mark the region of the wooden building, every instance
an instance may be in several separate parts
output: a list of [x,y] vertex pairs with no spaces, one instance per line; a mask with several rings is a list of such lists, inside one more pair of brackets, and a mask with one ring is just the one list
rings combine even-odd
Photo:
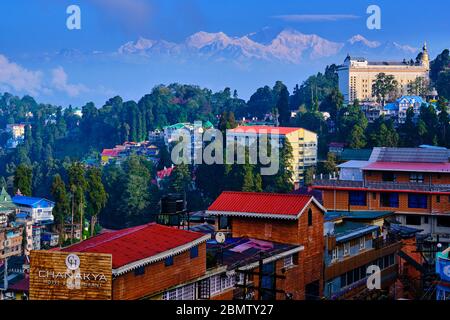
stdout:
[[95,253],[112,255],[112,300],[124,300],[145,299],[158,297],[167,289],[197,278],[204,275],[206,271],[206,242],[211,236],[160,225],[155,223],[122,230],[105,233],[61,250],[66,253]]
[[261,193],[223,192],[209,208],[207,212],[218,217],[218,229],[227,232],[233,237],[245,237],[299,246],[303,248],[299,253],[294,256],[294,261],[296,268],[291,270],[290,279],[286,284],[293,293],[292,298],[296,300],[317,299],[321,297],[323,292],[323,255],[324,239],[323,234],[324,214],[325,210],[320,203],[316,201],[314,197],[305,195],[290,195]]

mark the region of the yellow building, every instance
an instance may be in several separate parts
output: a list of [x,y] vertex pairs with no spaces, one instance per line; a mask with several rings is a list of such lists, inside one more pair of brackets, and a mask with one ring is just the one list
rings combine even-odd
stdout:
[[317,161],[318,139],[317,134],[303,128],[278,127],[264,126],[242,126],[235,129],[227,131],[227,141],[234,140],[236,141],[238,137],[247,137],[250,139],[263,134],[267,134],[273,137],[279,136],[281,142],[288,140],[293,150],[293,160],[291,166],[293,173],[293,181],[298,188],[301,184],[303,184],[307,167],[316,167]]
[[416,63],[402,62],[390,62],[386,61],[376,62],[371,62],[364,58],[355,58],[348,56],[342,65],[338,68],[339,84],[339,89],[344,96],[344,100],[348,103],[352,103],[356,98],[360,101],[373,101],[372,89],[372,85],[378,74],[383,73],[387,75],[393,75],[399,84],[399,94],[406,94],[408,85],[420,77],[428,81],[429,79],[430,61],[427,47],[425,43],[422,53],[421,60]]

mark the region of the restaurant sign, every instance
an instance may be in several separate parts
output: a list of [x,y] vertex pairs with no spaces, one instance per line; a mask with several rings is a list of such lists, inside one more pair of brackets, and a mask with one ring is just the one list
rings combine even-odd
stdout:
[[68,253],[57,251],[32,251],[30,263],[30,300],[110,300],[112,296],[112,256],[107,254],[87,253]]

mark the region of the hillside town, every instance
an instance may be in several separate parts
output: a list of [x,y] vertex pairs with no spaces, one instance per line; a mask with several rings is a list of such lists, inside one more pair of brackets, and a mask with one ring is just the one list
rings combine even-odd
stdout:
[[[246,100],[230,87],[215,91],[205,87],[176,83],[155,86],[139,99],[129,101],[116,94],[99,107],[92,102],[77,106],[39,103],[31,95],[17,96],[4,92],[0,97],[0,300],[148,300],[171,301],[274,301],[279,300],[352,301],[450,300],[450,50],[432,56],[431,43],[425,43],[416,51],[406,48],[412,56],[397,60],[384,49],[377,60],[350,54],[290,89],[280,80],[260,87]],[[69,84],[59,68],[53,70],[53,83],[63,79],[58,89],[87,95],[91,88]],[[142,37],[137,43],[129,42],[112,56],[138,51],[144,60],[143,47],[155,45]],[[201,33],[202,38],[227,39],[230,53],[237,55],[236,43],[254,41],[254,33],[239,39]],[[276,40],[256,47],[274,60]],[[183,46],[164,43],[160,51],[182,50]],[[336,52],[352,47],[335,45]],[[198,37],[189,39],[191,51]]]

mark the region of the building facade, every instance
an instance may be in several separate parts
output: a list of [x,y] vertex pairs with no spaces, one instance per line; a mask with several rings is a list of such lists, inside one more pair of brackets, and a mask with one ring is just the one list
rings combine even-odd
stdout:
[[382,210],[395,212],[396,218],[402,225],[422,230],[422,234],[434,238],[438,236],[441,242],[450,242],[450,170],[449,153],[448,149],[412,148],[374,148],[371,158],[366,166],[362,166],[362,180],[352,180],[333,179],[325,180],[315,180],[314,189],[322,190],[323,196],[323,204],[327,209],[335,211]]
[[393,75],[398,82],[400,87],[400,92],[406,92],[408,85],[420,77],[429,80],[430,63],[428,51],[426,43],[423,48],[421,60],[416,63],[402,62],[371,62],[364,58],[353,58],[348,56],[342,65],[338,68],[339,84],[339,88],[344,97],[344,99],[347,103],[351,103],[355,100],[364,101],[370,101],[374,99],[372,89],[372,85],[378,74],[383,73],[387,75]]
[[207,212],[218,217],[218,230],[230,233],[232,237],[246,237],[266,241],[271,241],[304,247],[296,254],[294,262],[297,267],[292,277],[290,290],[294,300],[317,299],[323,295],[323,251],[324,241],[323,232],[324,214],[325,210],[312,196],[235,192],[223,192],[209,208]]
[[306,170],[311,167],[315,167],[317,163],[318,151],[318,139],[317,134],[308,130],[300,128],[274,127],[268,126],[242,126],[235,129],[227,130],[227,143],[233,142],[233,141],[245,143],[248,141],[255,141],[257,137],[260,137],[266,134],[268,139],[279,139],[280,145],[289,140],[293,153],[292,163],[290,165],[293,172],[292,181],[296,184],[296,188],[304,183]]

